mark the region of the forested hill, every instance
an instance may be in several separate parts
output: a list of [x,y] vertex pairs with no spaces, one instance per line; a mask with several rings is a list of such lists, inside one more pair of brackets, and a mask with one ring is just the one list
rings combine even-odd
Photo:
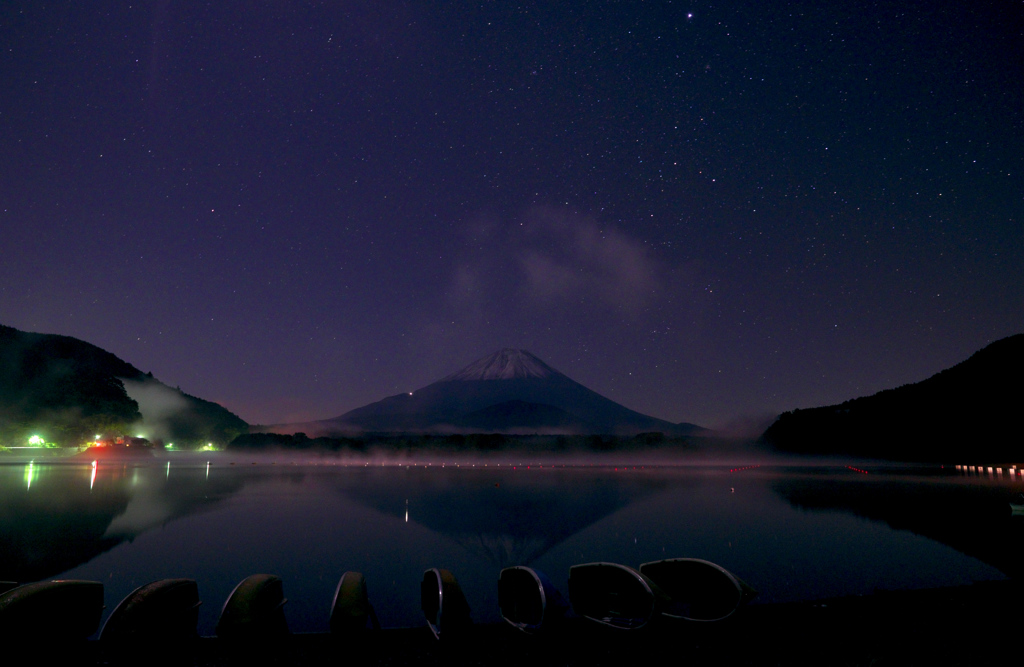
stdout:
[[49,442],[67,446],[81,443],[98,433],[126,434],[140,428],[151,430],[147,435],[155,439],[178,438],[182,443],[203,440],[226,442],[247,428],[245,422],[219,405],[190,396],[167,386],[111,353],[84,341],[67,336],[24,332],[0,324],[0,445],[22,444],[30,434],[37,433]]
[[958,462],[980,460],[1013,462],[1024,460],[1024,440],[1021,424],[1021,406],[1024,402],[1024,333],[993,342],[964,361],[925,380],[830,406],[786,412],[762,435],[762,440],[780,450],[801,453],[853,455],[897,460]]

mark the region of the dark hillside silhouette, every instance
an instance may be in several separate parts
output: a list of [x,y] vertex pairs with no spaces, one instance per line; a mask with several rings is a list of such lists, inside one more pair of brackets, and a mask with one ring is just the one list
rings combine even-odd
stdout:
[[799,453],[841,454],[902,460],[958,462],[962,460],[1016,461],[1024,459],[1024,439],[1021,428],[1021,410],[1024,400],[1024,333],[993,342],[966,360],[923,381],[855,399],[836,405],[786,412],[762,434],[762,440],[780,450]]
[[[248,428],[244,421],[218,404],[196,398],[162,384],[157,379],[95,345],[67,336],[26,332],[0,325],[0,444],[20,444],[35,431],[43,432],[47,441],[62,445],[77,445],[91,439],[96,433],[123,434],[140,427],[154,430],[156,437],[172,438],[182,442],[212,441],[225,443]],[[175,409],[161,409],[159,419],[149,418],[145,403],[141,406],[129,393],[126,382],[163,401],[171,401]]]
[[48,439],[58,443],[79,441],[98,431],[113,429],[122,431],[141,418],[137,402],[129,397],[120,378],[135,378],[145,376],[141,371],[100,348],[70,337],[22,332],[6,326],[0,326],[0,439],[16,441],[23,436],[22,432],[45,426]]

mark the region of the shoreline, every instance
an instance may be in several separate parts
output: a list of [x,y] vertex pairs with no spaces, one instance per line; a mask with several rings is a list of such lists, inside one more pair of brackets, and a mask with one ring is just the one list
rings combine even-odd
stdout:
[[952,587],[906,591],[879,591],[870,595],[747,606],[732,619],[718,623],[679,622],[664,618],[638,631],[617,631],[577,618],[567,619],[561,626],[536,636],[525,635],[504,624],[475,625],[460,638],[438,642],[426,627],[382,629],[341,636],[328,633],[297,633],[279,641],[240,644],[205,636],[183,647],[151,646],[154,655],[123,654],[120,658],[100,640],[60,648],[78,664],[97,665],[145,661],[181,665],[229,666],[249,661],[293,667],[320,666],[343,659],[354,664],[384,666],[485,665],[542,667],[560,665],[585,666],[659,664],[668,660],[693,665],[986,665],[1019,657],[1024,648],[1018,638],[1024,615],[1024,584],[1008,580]]

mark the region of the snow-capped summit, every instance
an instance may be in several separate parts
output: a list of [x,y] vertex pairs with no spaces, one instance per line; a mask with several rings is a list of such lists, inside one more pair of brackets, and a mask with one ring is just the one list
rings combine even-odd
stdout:
[[472,363],[461,370],[417,390],[394,395],[353,410],[332,419],[298,425],[307,434],[341,434],[357,432],[465,432],[631,434],[650,431],[686,434],[700,428],[689,424],[674,424],[629,409],[581,385],[525,350],[506,348]]
[[519,349],[505,348],[472,363],[461,370],[442,379],[441,382],[490,380],[503,380],[521,378],[545,378],[560,374],[528,351]]

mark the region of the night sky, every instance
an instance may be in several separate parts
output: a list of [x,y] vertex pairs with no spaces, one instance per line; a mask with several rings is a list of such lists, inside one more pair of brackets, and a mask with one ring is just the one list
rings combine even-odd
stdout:
[[327,418],[394,393],[416,389],[502,347],[524,348],[593,390],[653,417],[710,425],[835,402],[926,378],[995,340],[1024,330],[1024,6],[1023,2],[461,2],[185,0],[56,2],[0,1],[0,324],[86,339],[189,393],[221,403],[252,424]]

